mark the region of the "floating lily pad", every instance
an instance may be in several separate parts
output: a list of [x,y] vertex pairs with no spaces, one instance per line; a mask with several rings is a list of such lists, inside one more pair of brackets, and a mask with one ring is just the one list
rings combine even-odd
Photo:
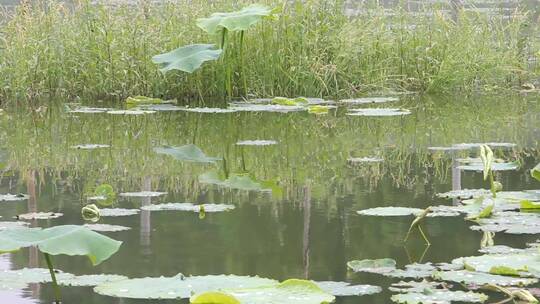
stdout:
[[261,146],[276,145],[277,143],[277,141],[269,140],[243,140],[245,141],[240,141],[236,143],[236,145],[243,146]]
[[22,283],[23,282],[11,281],[4,281],[0,279],[0,291],[9,291],[20,290],[24,289],[28,287],[28,284]]
[[7,222],[3,221],[5,222],[0,222],[0,230],[15,228],[28,227],[30,224],[26,222],[16,221]]
[[110,108],[106,108],[90,107],[77,107],[77,108],[70,110],[69,113],[86,113],[90,114],[103,113],[114,110],[115,109]]
[[121,193],[120,196],[127,197],[157,197],[162,196],[167,194],[167,192],[163,192],[147,191],[142,191],[140,192],[131,192]]
[[424,211],[423,209],[403,207],[378,207],[369,209],[358,211],[356,212],[361,215],[374,216],[409,216],[413,215],[415,216],[419,214]]
[[[24,285],[28,284],[43,283],[48,283],[52,281],[49,270],[44,268],[22,268],[24,269],[12,270],[8,270],[0,271],[0,284],[10,282],[14,282],[19,283]],[[72,274],[62,272],[58,270],[55,270],[55,276],[59,279],[70,279],[76,276]]]
[[101,284],[95,287],[94,291],[99,294],[115,297],[145,299],[169,299],[188,298],[194,293],[199,293],[216,290],[239,288],[249,288],[277,284],[274,280],[256,277],[228,275],[193,276],[187,277],[180,274],[174,277],[169,277],[141,278],[118,281]]
[[87,286],[85,287],[95,286],[99,285],[128,279],[127,277],[121,275],[107,274],[100,274],[98,275],[86,275],[76,276],[65,278],[57,278],[59,285],[70,286],[75,286],[80,287]]
[[466,257],[454,259],[452,262],[453,264],[464,265],[467,270],[494,274],[507,275],[518,275],[522,273],[526,273],[529,267],[540,269],[540,255],[536,253],[529,254],[513,254],[491,255],[486,255],[471,257]]
[[443,193],[439,193],[438,192],[437,197],[443,198],[460,199],[470,199],[479,197],[491,194],[490,190],[486,189],[464,189],[462,190],[454,190],[447,192]]
[[117,115],[139,115],[152,114],[156,113],[155,111],[147,110],[139,110],[136,109],[132,110],[113,110],[105,112],[108,114]]
[[189,203],[168,203],[164,204],[160,204],[143,206],[141,209],[147,211],[179,211],[200,212],[202,208],[205,212],[220,212],[229,211],[235,209],[235,205],[215,204],[206,204],[196,205]]
[[80,145],[72,146],[73,149],[88,150],[98,149],[103,148],[109,148],[110,146],[111,145],[103,144],[82,144]]
[[136,215],[141,211],[138,209],[132,209],[112,208],[103,208],[105,209],[100,209],[100,216],[103,217],[114,217],[129,216]]
[[508,246],[502,245],[493,245],[495,246],[491,246],[485,247],[480,249],[479,252],[486,254],[516,254],[520,253],[533,252],[538,249],[534,248],[525,248],[527,249],[513,248]]
[[339,101],[339,103],[344,104],[374,104],[392,102],[399,101],[399,98],[395,97],[364,97],[366,98],[345,99]]
[[9,194],[0,194],[0,201],[18,201],[25,200],[29,198],[29,196],[25,194],[11,194],[7,193]]
[[397,303],[414,304],[449,304],[453,302],[469,302],[480,303],[484,302],[489,298],[485,295],[480,293],[457,291],[443,290],[426,290],[422,292],[403,293],[395,295],[391,297],[391,300]]
[[325,292],[314,283],[315,282],[294,279],[290,279],[281,283],[267,286],[263,286],[255,288],[221,290],[217,292],[209,292],[196,295],[190,298],[190,302],[194,304],[236,303],[243,304],[263,304],[276,303],[299,304],[324,304],[333,302],[335,297]]
[[471,229],[476,230],[494,232],[502,232],[510,234],[540,234],[540,214],[534,213],[512,212],[497,212],[493,217],[477,220],[478,226],[472,226]]
[[167,104],[175,102],[175,100],[163,100],[159,98],[155,98],[144,96],[132,96],[134,97],[130,97],[126,98],[125,102],[128,104],[133,105],[156,105]]
[[189,162],[210,163],[214,163],[220,158],[210,157],[206,156],[202,150],[198,147],[192,144],[188,145],[177,147],[164,147],[154,148],[154,151],[159,154],[163,154],[171,156],[177,160]]
[[457,148],[464,149],[474,149],[479,148],[483,145],[486,145],[492,148],[512,148],[518,146],[514,143],[495,142],[491,142],[489,143],[466,143],[454,144],[453,146]]
[[486,273],[469,271],[465,270],[457,271],[438,272],[434,274],[434,278],[438,280],[449,281],[460,283],[467,285],[478,285],[493,284],[499,286],[522,286],[534,284],[538,282],[538,279],[532,278],[522,278],[498,275]]
[[187,108],[186,107],[182,107],[170,104],[153,104],[151,105],[139,105],[138,108],[140,109],[152,111],[161,112],[183,111]]
[[344,282],[324,281],[318,281],[320,282],[315,282],[316,285],[327,293],[336,296],[354,296],[369,295],[379,293],[383,290],[381,287],[369,285],[352,285],[349,283]]
[[306,111],[308,107],[300,106],[288,106],[269,104],[240,104],[238,103],[230,106],[232,107],[228,108],[235,111],[244,112],[271,112],[286,113],[291,112]]
[[423,280],[419,282],[415,281],[411,281],[405,282],[406,281],[401,281],[397,283],[393,283],[388,289],[393,292],[406,293],[414,292],[415,293],[421,293],[426,290],[439,289],[447,287],[442,283]]
[[45,212],[38,212],[36,213],[29,213],[17,215],[18,216],[14,217],[20,220],[36,220],[55,219],[63,216],[63,213]]
[[[477,171],[479,172],[484,170],[484,164],[480,161],[475,160],[477,159],[471,159],[467,161],[463,165],[457,166],[457,170],[458,169],[466,171]],[[494,171],[506,171],[517,170],[519,167],[518,163],[512,162],[493,162],[491,166],[491,170]]]
[[411,114],[410,110],[395,108],[366,108],[362,109],[349,109],[349,112],[345,115],[354,116],[368,116],[377,117],[398,116],[402,116]]
[[363,163],[379,163],[384,161],[384,159],[383,158],[373,157],[362,157],[360,158],[349,158],[346,160],[350,163],[356,164]]
[[387,273],[382,274],[390,277],[403,278],[413,278],[415,279],[431,277],[434,272],[436,271],[436,267],[430,263],[424,264],[420,264],[416,263],[414,264],[406,265],[404,270],[400,269],[396,269]]
[[86,224],[83,226],[91,230],[101,232],[117,232],[130,230],[132,228],[123,226],[106,224]]
[[121,242],[112,239],[81,226],[71,225],[57,226],[45,229],[37,228],[25,228],[9,229],[0,231],[0,251],[7,252],[18,250],[24,247],[37,246],[40,251],[52,255],[57,255],[61,254],[70,255],[86,255],[94,265],[96,265],[107,259],[119,249]]
[[223,113],[233,113],[238,111],[234,109],[224,108],[210,108],[206,107],[202,108],[191,108],[185,107],[187,108],[183,108],[182,111],[198,113],[214,113],[218,114]]
[[388,258],[372,260],[369,259],[363,260],[354,260],[347,263],[347,266],[355,272],[364,272],[380,274],[390,273],[396,269],[396,261]]

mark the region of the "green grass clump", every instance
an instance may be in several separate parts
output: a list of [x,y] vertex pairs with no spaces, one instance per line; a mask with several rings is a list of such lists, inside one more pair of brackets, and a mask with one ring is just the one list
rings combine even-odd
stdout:
[[463,12],[455,19],[437,10],[412,13],[397,9],[391,17],[379,7],[369,8],[353,19],[343,15],[343,1],[262,1],[272,7],[281,7],[280,19],[263,21],[245,34],[243,48],[239,49],[239,38],[230,38],[231,52],[225,60],[206,65],[193,74],[175,72],[163,75],[151,60],[152,56],[192,43],[219,43],[219,37],[210,37],[196,26],[196,18],[206,17],[215,12],[236,10],[250,2],[242,0],[197,1],[180,0],[157,5],[147,4],[108,6],[81,1],[70,7],[54,1],[40,1],[19,6],[14,12],[3,12],[0,20],[0,101],[5,102],[29,102],[50,96],[88,100],[97,99],[123,99],[128,96],[140,95],[183,100],[221,100],[227,95],[224,75],[232,73],[232,92],[234,96],[246,96],[244,82],[249,96],[309,96],[346,97],[385,89],[436,92],[482,90],[515,86],[532,78],[533,72],[526,67],[530,51],[532,30],[524,30],[531,22],[525,13],[517,11],[509,19],[475,12]]

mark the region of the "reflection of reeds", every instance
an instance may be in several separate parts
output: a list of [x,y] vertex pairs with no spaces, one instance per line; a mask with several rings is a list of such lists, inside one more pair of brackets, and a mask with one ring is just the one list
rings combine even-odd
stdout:
[[[58,2],[45,0],[22,6],[13,13],[4,12],[0,20],[0,97],[5,101],[17,101],[54,94],[92,98],[121,98],[131,95],[147,95],[193,99],[226,96],[222,77],[230,68],[231,82],[228,89],[233,95],[280,96],[347,96],[378,89],[443,91],[485,89],[507,86],[528,78],[524,50],[536,41],[529,41],[536,29],[523,31],[528,19],[518,11],[505,21],[501,16],[478,12],[461,13],[455,22],[449,15],[435,10],[412,12],[397,10],[389,14],[379,8],[361,11],[361,16],[350,19],[342,14],[342,1],[298,1],[284,7],[280,20],[262,22],[243,36],[242,52],[231,52],[230,65],[222,62],[204,66],[202,70],[190,75],[179,73],[163,76],[151,61],[152,55],[195,42],[212,42],[203,31],[196,27],[195,20],[217,11],[229,11],[235,8],[230,0],[196,2],[183,0],[154,5],[141,1],[136,4],[113,7],[93,5],[83,0],[68,9]],[[277,6],[282,2],[268,0],[268,5]]]

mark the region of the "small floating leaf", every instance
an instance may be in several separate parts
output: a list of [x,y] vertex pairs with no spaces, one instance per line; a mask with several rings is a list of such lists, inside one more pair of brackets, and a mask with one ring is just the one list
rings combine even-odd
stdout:
[[152,114],[156,113],[155,111],[145,110],[139,110],[136,109],[132,110],[113,110],[105,112],[108,114],[117,115],[139,115]]
[[237,103],[228,108],[235,111],[244,112],[274,112],[283,113],[303,111],[307,110],[307,108],[303,106],[288,106],[269,104],[268,105],[264,104],[247,104]]
[[312,114],[321,115],[328,114],[330,109],[336,107],[332,106],[315,105],[313,106],[308,107],[308,113]]
[[372,260],[369,259],[361,260],[354,260],[347,263],[347,266],[355,272],[365,272],[381,274],[392,272],[396,269],[396,261],[388,258]]
[[133,97],[129,97],[124,101],[128,104],[133,105],[141,105],[156,104],[160,104],[169,103],[173,101],[165,101],[159,98],[154,98],[143,96],[135,96]]
[[94,286],[111,282],[129,279],[126,277],[121,275],[101,274],[98,275],[87,275],[75,276],[67,278],[62,278],[58,279],[58,284],[61,285],[68,286],[87,287]]
[[210,113],[208,114],[215,113],[219,114],[222,113],[233,113],[238,111],[234,109],[220,108],[207,108],[209,107],[202,108],[194,107],[196,108],[191,108],[185,107],[187,108],[182,108],[181,111],[199,113]]
[[173,70],[179,70],[187,73],[191,73],[200,68],[203,63],[213,60],[217,60],[222,54],[222,50],[216,49],[214,44],[194,44],[191,45],[180,47],[172,51],[154,56],[152,59],[154,63],[160,65],[160,71],[163,73]]
[[143,197],[141,198],[148,197],[157,197],[162,196],[167,194],[167,192],[163,192],[147,191],[142,191],[138,192],[131,192],[121,193],[120,196],[125,197]]
[[202,150],[198,147],[192,144],[188,144],[190,145],[186,145],[178,147],[166,147],[154,148],[154,151],[159,154],[163,154],[171,156],[177,160],[189,162],[210,163],[214,163],[220,158],[206,156]]
[[103,224],[85,224],[83,226],[91,230],[99,232],[117,232],[129,230],[132,228],[128,227],[122,226],[117,225]]
[[412,215],[416,216],[425,210],[417,208],[399,207],[377,207],[369,209],[358,211],[356,212],[361,215],[374,216],[408,216]]
[[[29,284],[44,283],[48,283],[52,281],[50,274],[49,269],[39,268],[22,268],[24,269],[10,270],[6,270],[0,271],[0,284],[5,284],[8,282],[16,282],[24,285]],[[74,277],[74,275],[69,273],[65,273],[55,269],[55,274],[58,279],[69,279]]]
[[164,204],[149,205],[141,207],[141,210],[150,211],[179,211],[200,212],[202,207],[205,212],[220,212],[229,211],[235,209],[235,205],[215,204],[206,204],[196,205],[189,203],[168,203]]
[[114,208],[106,209],[100,209],[100,213],[102,217],[110,217],[129,216],[136,215],[141,211],[138,209],[130,209]]
[[391,297],[391,300],[397,303],[414,304],[449,304],[453,302],[469,302],[480,303],[484,302],[489,298],[485,295],[480,293],[457,291],[443,290],[426,290],[423,292],[398,294]]
[[371,116],[375,117],[380,116],[380,117],[389,116],[402,116],[411,114],[412,113],[408,110],[404,109],[392,108],[367,108],[363,109],[349,109],[349,112],[345,115],[354,116]]
[[16,218],[22,220],[38,220],[53,219],[58,218],[63,216],[63,213],[43,212],[38,212],[36,213],[29,213],[17,215]]
[[30,224],[26,222],[16,221],[12,221],[10,222],[0,222],[0,230],[8,229],[25,227],[30,225]]
[[362,157],[360,158],[348,158],[347,160],[348,162],[353,164],[366,163],[376,163],[383,162],[384,160],[384,159],[377,157]]
[[486,189],[464,189],[462,190],[454,190],[447,192],[443,193],[439,193],[438,192],[437,197],[445,198],[458,199],[469,199],[476,198],[487,195],[491,193],[490,190]]
[[105,113],[114,109],[110,108],[105,108],[87,107],[78,107],[74,109],[69,111],[69,113],[87,113],[92,114],[101,113]]
[[369,104],[382,103],[399,101],[399,98],[395,97],[366,97],[364,98],[346,99],[338,101],[338,103],[349,104]]

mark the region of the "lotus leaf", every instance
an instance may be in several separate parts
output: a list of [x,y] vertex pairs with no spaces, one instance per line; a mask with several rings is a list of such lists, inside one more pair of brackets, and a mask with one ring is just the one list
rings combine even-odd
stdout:
[[101,113],[105,113],[114,109],[110,108],[104,108],[86,107],[78,107],[74,109],[69,111],[69,113],[87,113],[92,114]]
[[469,199],[481,197],[490,194],[490,190],[486,189],[464,189],[462,190],[454,190],[447,192],[443,193],[439,193],[438,192],[437,197],[445,198],[460,199]]
[[[102,284],[124,280],[129,279],[126,277],[121,275],[107,274],[101,274],[97,275],[86,275],[76,276],[64,278],[57,278],[59,285],[72,286],[96,286]],[[47,272],[48,274],[48,269]]]
[[234,109],[220,108],[206,108],[208,107],[202,108],[186,108],[188,107],[180,109],[183,111],[198,113],[233,113],[238,111]]
[[67,255],[87,255],[95,266],[107,259],[118,250],[122,242],[117,241],[100,234],[81,226],[69,225],[64,226],[57,226],[45,229],[37,228],[19,228],[0,231],[0,251],[7,252],[18,250],[23,247],[36,246],[43,252],[52,255],[66,254]]
[[154,148],[154,151],[159,154],[165,154],[171,156],[177,160],[189,162],[210,163],[214,163],[220,158],[210,157],[206,156],[202,150],[196,146],[192,144],[188,145],[177,147],[166,147]]
[[404,270],[396,269],[390,272],[382,274],[390,277],[403,278],[413,278],[415,279],[431,277],[434,272],[436,271],[436,267],[429,263],[425,264],[419,264],[415,263],[415,264],[406,265]]
[[226,188],[242,190],[247,191],[272,191],[269,189],[263,188],[262,184],[252,179],[247,175],[239,174],[232,174],[228,179],[222,180],[219,176],[216,171],[210,171],[199,176],[199,182],[205,184],[214,184]]
[[113,110],[105,112],[108,114],[117,115],[137,115],[152,114],[156,113],[155,111],[145,110],[139,110],[136,109],[132,110]]
[[147,191],[142,191],[140,192],[131,192],[121,193],[120,196],[125,197],[157,197],[162,196],[167,194],[167,192],[163,192]]
[[390,273],[396,269],[396,261],[388,258],[372,260],[369,259],[361,260],[354,260],[347,263],[347,266],[355,272],[364,272],[380,274]]
[[141,207],[142,210],[151,211],[181,211],[200,212],[204,209],[204,212],[221,212],[233,210],[235,207],[234,205],[216,204],[208,204],[196,205],[189,203],[167,203],[165,204],[149,205]]
[[335,106],[329,106],[315,105],[313,106],[309,106],[308,109],[308,113],[312,114],[321,115],[328,114],[330,109],[335,108]]
[[399,98],[395,97],[367,97],[363,98],[349,99],[340,100],[339,103],[348,104],[369,104],[382,103],[399,101]]
[[16,221],[12,221],[10,222],[0,222],[0,230],[15,228],[19,228],[29,226],[30,224],[26,222]]
[[408,216],[412,215],[416,216],[425,210],[416,208],[400,207],[377,207],[369,209],[358,211],[356,212],[361,215],[374,216]]
[[283,113],[303,111],[307,110],[307,108],[303,106],[288,106],[269,104],[268,105],[262,104],[246,104],[248,103],[242,104],[239,103],[232,105],[229,109],[240,112],[274,112]]
[[478,285],[493,284],[499,286],[522,286],[534,284],[538,282],[538,279],[532,278],[521,278],[490,274],[488,273],[476,272],[464,270],[459,271],[453,271],[439,272],[435,273],[433,277],[438,280],[449,281],[460,283],[467,285]]
[[397,283],[393,283],[388,289],[393,292],[404,293],[408,293],[412,292],[417,293],[421,293],[427,290],[446,288],[445,283],[436,282],[432,282],[424,280],[419,282],[415,281],[411,281],[405,282],[406,281],[401,281]]
[[325,304],[333,302],[335,297],[325,292],[313,282],[303,280],[291,279],[281,283],[253,288],[241,289],[225,289],[218,292],[208,292],[192,296],[190,302],[194,304],[224,304],[235,303],[232,299],[236,299],[237,303],[248,304],[279,304],[283,303],[292,304]]
[[115,225],[105,224],[85,224],[83,226],[91,230],[101,232],[117,232],[130,230],[132,228],[128,227]]
[[376,163],[383,162],[384,160],[384,159],[376,157],[362,157],[360,158],[349,158],[346,160],[350,163],[356,164],[359,163]]
[[20,220],[36,220],[53,219],[58,218],[63,216],[63,213],[43,212],[39,212],[35,213],[29,213],[17,215],[18,216],[14,217]]
[[365,285],[352,285],[349,283],[344,282],[324,281],[314,282],[316,285],[327,293],[336,296],[357,296],[375,294],[381,292],[382,290],[379,286]]
[[510,234],[536,234],[540,233],[540,214],[533,213],[513,212],[500,212],[495,214],[492,218],[486,219],[481,219],[477,221],[480,226],[472,226],[471,229],[476,230],[495,232],[504,232]]
[[399,294],[392,296],[391,300],[397,303],[414,304],[449,304],[453,302],[469,302],[480,303],[484,302],[489,298],[485,295],[480,293],[457,291],[443,290],[424,290],[423,292],[419,292],[405,293]]
[[471,257],[466,257],[455,259],[451,262],[460,265],[464,265],[467,270],[487,273],[505,275],[514,275],[517,273],[522,273],[526,274],[528,268],[532,267],[536,269],[540,269],[540,254],[536,253],[529,254],[506,254],[486,255]]
[[524,253],[528,252],[533,253],[538,249],[534,248],[525,248],[527,249],[513,248],[508,246],[502,245],[493,245],[495,246],[491,246],[485,247],[480,249],[479,252],[486,254],[507,254]]
[[274,12],[271,8],[262,5],[254,4],[235,12],[223,13],[215,13],[207,18],[201,18],[197,20],[197,26],[209,34],[215,34],[219,33],[224,29],[232,32],[241,31],[246,31],[265,17],[271,16]]
[[133,105],[138,105],[155,104],[159,104],[170,103],[174,101],[165,101],[159,98],[154,98],[143,96],[135,96],[133,97],[129,97],[124,101],[128,104]]
[[218,49],[215,49],[215,45],[211,44],[194,44],[192,45],[184,46],[163,54],[157,55],[152,58],[153,62],[160,65],[160,71],[163,73],[173,70],[179,70],[184,72],[191,73],[200,68],[203,63],[209,61],[218,59],[222,55],[222,50]]
[[215,290],[243,288],[249,288],[272,285],[278,283],[274,280],[256,277],[227,275],[192,276],[188,278],[180,274],[173,277],[153,277],[123,280],[97,285],[94,290],[99,294],[115,297],[146,299],[169,299],[188,298],[194,293],[200,293]]
[[[0,271],[0,284],[11,282],[19,283],[24,285],[28,284],[41,283],[48,283],[52,281],[50,274],[49,269],[39,268],[22,268],[24,269],[12,270],[8,270]],[[62,272],[58,270],[55,270],[55,274],[58,279],[70,279],[76,276],[72,274]]]

